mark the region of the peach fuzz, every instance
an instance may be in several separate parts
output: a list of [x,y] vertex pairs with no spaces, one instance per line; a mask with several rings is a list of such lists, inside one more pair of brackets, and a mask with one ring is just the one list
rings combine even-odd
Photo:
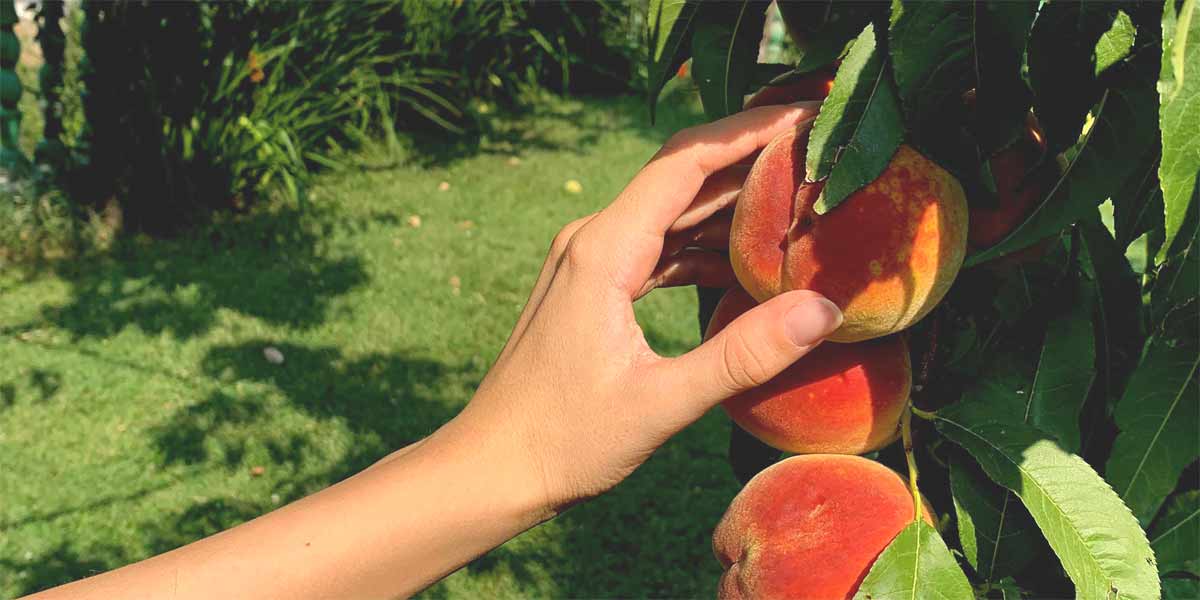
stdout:
[[904,330],[926,315],[948,291],[961,266],[966,248],[968,210],[961,185],[948,173],[907,145],[900,145],[882,174],[822,216],[812,208],[824,184],[804,182],[804,162],[810,121],[773,139],[756,159],[738,199],[731,227],[730,259],[739,283],[760,302],[788,290],[807,289],[822,293],[842,309],[845,323],[828,339],[838,342],[853,342],[879,337]]
[[[908,400],[911,383],[911,366],[907,345],[899,335],[851,344],[822,344],[767,383],[726,400],[722,406],[732,419],[746,431],[775,448],[794,453],[820,453],[861,454],[878,449],[894,441],[899,433],[899,420]],[[710,338],[757,303],[743,289],[735,288],[726,292],[715,309],[704,337]]]
[[[905,480],[893,470],[863,457],[844,455],[804,455],[786,459],[757,474],[734,499],[713,533],[714,553],[725,570],[718,586],[719,599],[820,599],[851,598],[880,553],[914,517],[913,498]],[[923,518],[932,525],[933,513],[927,503],[922,507]]]

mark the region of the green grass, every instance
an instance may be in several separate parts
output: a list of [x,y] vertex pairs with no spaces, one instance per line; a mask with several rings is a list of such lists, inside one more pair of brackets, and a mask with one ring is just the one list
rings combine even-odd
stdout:
[[[651,128],[639,98],[613,101],[555,101],[521,118],[493,117],[485,140],[479,145],[419,143],[422,159],[389,166],[378,150],[361,155],[368,169],[322,178],[310,208],[267,207],[172,241],[127,240],[105,256],[58,265],[34,274],[0,274],[0,577],[0,596],[19,595],[135,561],[231,526],[337,481],[389,452],[431,432],[463,407],[505,340],[531,286],[551,237],[563,223],[607,204],[672,130],[701,119],[693,105],[669,111]],[[709,546],[709,533],[738,487],[724,459],[728,426],[721,414],[711,414],[672,441],[618,489],[512,541],[425,592],[427,597],[489,597],[712,596],[719,569]],[[683,289],[656,292],[636,307],[648,339],[661,353],[680,354],[698,343],[694,292]],[[286,362],[273,366],[262,353],[269,345],[282,351]],[[579,195],[563,190],[568,178],[582,183]]]

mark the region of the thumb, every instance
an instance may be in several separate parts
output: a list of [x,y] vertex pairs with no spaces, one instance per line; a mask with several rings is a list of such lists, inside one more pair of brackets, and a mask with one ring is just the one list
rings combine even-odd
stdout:
[[662,371],[656,379],[664,388],[658,390],[660,397],[672,405],[667,409],[687,423],[699,418],[712,406],[740,392],[764,384],[814,348],[842,324],[842,314],[837,306],[820,294],[809,291],[792,291],[777,296],[755,307],[738,317],[712,338],[685,355],[665,360],[659,365]]

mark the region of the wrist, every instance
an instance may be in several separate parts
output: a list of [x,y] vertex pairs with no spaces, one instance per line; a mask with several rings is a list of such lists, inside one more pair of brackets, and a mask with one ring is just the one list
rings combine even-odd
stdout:
[[425,459],[438,466],[449,483],[467,497],[474,499],[489,516],[509,525],[515,535],[555,516],[557,512],[548,489],[542,467],[531,451],[529,440],[520,434],[523,429],[506,420],[487,418],[468,409],[438,429],[413,452],[423,454]]

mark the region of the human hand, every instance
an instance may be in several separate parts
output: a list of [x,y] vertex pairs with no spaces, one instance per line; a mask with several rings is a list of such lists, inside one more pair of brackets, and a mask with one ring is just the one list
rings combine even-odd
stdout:
[[489,451],[506,453],[528,480],[514,483],[537,491],[533,502],[544,518],[573,503],[608,490],[627,476],[664,442],[726,397],[763,383],[800,358],[840,325],[842,315],[835,305],[813,291],[788,292],[759,305],[693,351],[674,359],[659,356],[648,346],[634,316],[633,301],[656,286],[696,284],[727,287],[735,283],[726,257],[691,247],[728,244],[728,210],[746,173],[745,161],[778,134],[800,123],[811,123],[819,103],[758,108],[675,134],[608,208],[567,225],[555,239],[537,282],[508,342],[466,409],[439,434],[456,436],[466,445],[486,438]]

